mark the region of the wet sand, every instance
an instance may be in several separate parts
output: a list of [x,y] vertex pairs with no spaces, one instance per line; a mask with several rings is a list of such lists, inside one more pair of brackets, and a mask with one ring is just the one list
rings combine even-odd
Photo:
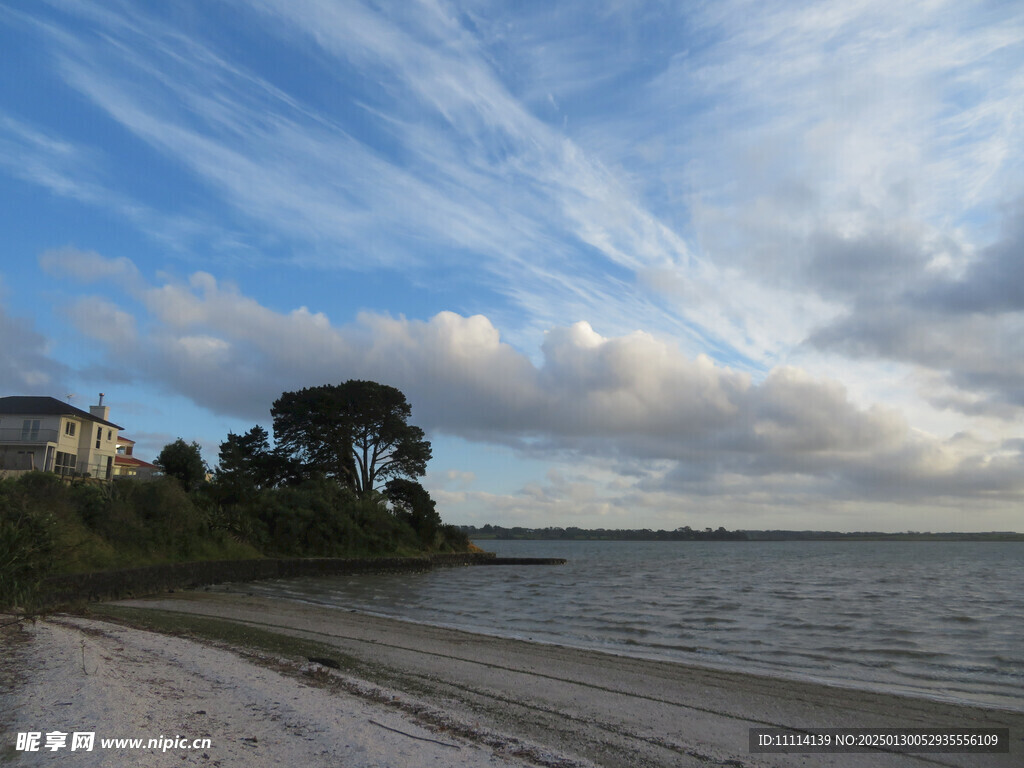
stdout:
[[[629,767],[656,766],[1018,766],[1024,764],[1024,713],[987,709],[783,679],[729,672],[474,634],[318,606],[228,592],[194,592],[144,600],[121,601],[115,605],[217,617],[283,635],[317,641],[334,652],[342,674],[393,691],[466,726],[466,732],[504,734],[513,742],[539,745],[558,757],[539,758],[539,764],[588,764]],[[757,754],[749,751],[749,728],[761,726],[793,728],[910,728],[915,727],[1010,728],[1009,754],[899,754],[880,752],[865,754]]]

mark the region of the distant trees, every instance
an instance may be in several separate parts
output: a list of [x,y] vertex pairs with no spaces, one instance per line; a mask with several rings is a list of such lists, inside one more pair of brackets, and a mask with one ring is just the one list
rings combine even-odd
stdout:
[[196,488],[204,482],[208,468],[201,455],[200,446],[195,442],[188,444],[180,437],[175,441],[164,446],[154,463],[162,470],[165,475],[176,478],[187,492]]
[[644,529],[583,529],[576,527],[563,528],[559,527],[535,528],[517,527],[507,528],[495,525],[488,524],[479,528],[469,525],[459,526],[470,538],[491,539],[572,540],[672,541],[730,541],[747,540],[747,534],[743,531],[728,531],[723,526],[714,531],[710,526],[701,531],[684,526],[671,531]]
[[423,475],[431,455],[430,443],[425,439],[423,430],[407,423],[412,411],[403,393],[396,388],[370,381],[350,380],[340,385],[326,385],[285,393],[275,401],[271,410],[278,449],[298,461],[306,474],[318,474],[335,479],[365,498],[392,478],[413,478]]

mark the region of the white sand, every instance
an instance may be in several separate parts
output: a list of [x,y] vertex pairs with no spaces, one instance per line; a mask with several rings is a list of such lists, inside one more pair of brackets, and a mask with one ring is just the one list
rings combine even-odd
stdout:
[[[16,752],[13,765],[57,764],[75,766],[341,766],[356,768],[445,768],[451,766],[507,767],[531,765],[461,738],[429,730],[414,717],[362,697],[309,685],[290,675],[246,661],[233,653],[186,640],[67,616],[25,625],[29,643],[8,638],[4,655],[22,671],[22,681],[3,694],[5,751],[15,745],[17,731],[96,732],[96,742],[92,753],[66,748],[56,751]],[[209,749],[160,751],[99,748],[101,738],[160,738],[211,739]],[[322,678],[328,672],[315,664],[304,670]],[[367,694],[379,698],[383,692],[363,685]],[[283,669],[302,672],[296,665],[284,664]]]

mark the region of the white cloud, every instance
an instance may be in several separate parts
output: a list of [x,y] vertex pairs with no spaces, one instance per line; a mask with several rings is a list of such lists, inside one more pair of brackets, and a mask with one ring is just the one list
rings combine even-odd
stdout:
[[71,278],[79,282],[88,283],[112,281],[129,286],[137,284],[140,277],[137,269],[133,262],[124,257],[113,259],[104,257],[94,251],[85,251],[70,246],[46,251],[39,256],[39,264],[51,277],[62,278]]
[[[306,309],[288,313],[272,311],[203,272],[186,281],[138,287],[132,297],[147,309],[137,325],[149,329],[130,345],[124,332],[110,348],[112,358],[133,361],[139,374],[216,412],[264,422],[271,403],[283,391],[354,378],[376,379],[405,391],[413,405],[415,422],[434,432],[512,446],[527,455],[607,464],[616,478],[636,476],[631,492],[755,494],[765,481],[781,492],[816,498],[922,501],[952,497],[1012,500],[1024,492],[1021,452],[1010,444],[938,439],[915,433],[898,413],[882,406],[858,407],[837,381],[813,377],[794,367],[778,367],[760,382],[702,356],[692,359],[672,344],[642,332],[604,338],[585,322],[549,330],[537,364],[505,342],[488,318],[443,312],[425,321],[362,313],[352,325],[337,326]],[[558,497],[559,508],[599,509],[624,493],[612,489],[610,475],[597,492],[590,480],[571,485],[549,477],[550,492],[533,489],[526,496]],[[102,313],[125,325],[108,307],[95,315],[72,314],[94,338]]]
[[137,343],[138,333],[134,316],[105,299],[94,297],[83,297],[78,299],[67,309],[67,313],[76,329],[85,336],[102,342],[112,348],[127,348]]

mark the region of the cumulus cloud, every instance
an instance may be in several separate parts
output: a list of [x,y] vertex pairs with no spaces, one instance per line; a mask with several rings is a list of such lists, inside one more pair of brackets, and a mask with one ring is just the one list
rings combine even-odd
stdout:
[[0,304],[0,391],[5,395],[30,395],[44,392],[58,397],[63,395],[64,382],[69,371],[67,367],[48,355],[50,344],[46,337],[37,331],[31,322],[9,314],[5,307]]
[[133,347],[137,340],[137,330],[134,316],[101,297],[84,297],[75,301],[67,310],[67,314],[75,326],[83,335],[102,342],[112,349]]
[[[510,446],[533,455],[605,461],[649,468],[635,480],[638,490],[695,488],[713,481],[749,491],[765,478],[818,494],[907,499],[980,495],[1003,498],[1022,492],[1021,451],[998,444],[987,449],[915,434],[897,412],[878,406],[859,408],[838,382],[813,377],[794,367],[777,367],[760,381],[701,356],[688,358],[676,345],[643,332],[605,338],[585,321],[548,330],[537,364],[504,340],[489,318],[441,312],[426,321],[366,313],[347,325],[334,325],[325,315],[301,308],[289,313],[275,312],[204,272],[185,281],[141,284],[125,270],[123,284],[146,313],[137,322],[139,333],[117,311],[93,301],[93,314],[71,313],[93,337],[103,316],[112,324],[111,353],[134,364],[137,374],[216,412],[265,421],[271,403],[283,391],[354,378],[379,380],[404,390],[414,406],[414,420],[431,431]],[[584,489],[552,484],[556,492],[577,499]]]

